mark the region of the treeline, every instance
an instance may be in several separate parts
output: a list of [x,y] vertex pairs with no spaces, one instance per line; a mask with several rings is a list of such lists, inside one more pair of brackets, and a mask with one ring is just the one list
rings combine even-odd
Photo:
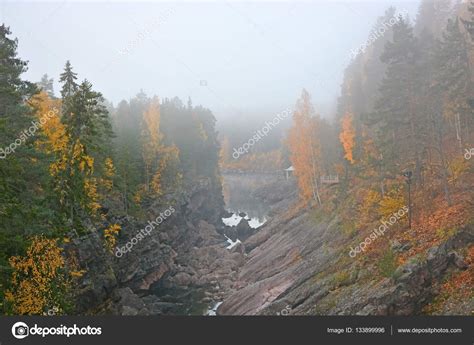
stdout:
[[[78,82],[69,61],[60,77],[61,87],[61,98],[55,98],[49,78],[44,78],[38,86],[21,78],[21,74],[26,71],[27,64],[17,57],[17,40],[11,39],[9,29],[4,24],[0,28],[0,53],[2,57],[2,74],[0,80],[1,111],[0,116],[0,145],[2,152],[0,163],[0,212],[2,219],[0,226],[0,297],[4,313],[27,314],[40,314],[55,306],[64,311],[71,308],[68,291],[75,278],[81,275],[62,252],[61,244],[68,241],[71,233],[84,234],[94,229],[94,224],[102,223],[101,201],[106,198],[113,185],[114,170],[111,155],[110,139],[112,135],[111,125],[102,95],[93,90],[91,83],[86,80]],[[108,229],[102,228],[105,234]]]
[[[399,184],[403,171],[412,171],[415,193],[430,193],[434,190],[441,190],[447,204],[451,206],[453,190],[469,166],[464,157],[465,150],[471,148],[472,144],[474,123],[472,105],[473,98],[471,61],[473,40],[466,28],[473,19],[464,14],[464,20],[458,16],[465,9],[448,1],[436,1],[426,0],[421,3],[416,23],[412,24],[409,18],[397,16],[395,8],[390,8],[374,27],[374,32],[384,23],[396,21],[388,31],[354,59],[346,71],[333,134],[325,139],[325,134],[331,131],[327,124],[317,116],[311,105],[309,94],[305,91],[298,102],[289,136],[291,159],[296,169],[303,199],[319,202],[318,191],[319,176],[332,172],[337,173],[347,182],[370,180],[377,185],[377,191],[382,198],[391,191],[391,182]],[[332,151],[336,137],[339,141],[336,156],[341,157],[335,161],[325,152]],[[474,4],[469,10],[474,16]]]
[[[420,191],[441,185],[447,204],[452,204],[450,188],[456,181],[463,169],[467,169],[467,163],[464,159],[464,150],[472,141],[473,118],[471,105],[472,89],[470,58],[472,39],[466,31],[460,19],[449,11],[448,1],[439,2],[423,1],[417,22],[414,27],[407,18],[399,18],[393,29],[392,38],[386,43],[379,59],[385,64],[385,75],[376,94],[373,108],[365,110],[358,109],[351,93],[361,81],[356,79],[346,84],[347,94],[344,95],[342,108],[345,116],[351,113],[354,119],[354,128],[358,134],[354,147],[355,155],[360,161],[368,163],[361,169],[376,171],[376,177],[380,183],[380,193],[385,194],[384,181],[395,177],[404,169],[412,171],[414,185]],[[443,30],[434,30],[440,25],[446,23]],[[354,64],[361,64],[360,60]]]
[[[358,260],[359,268],[376,262],[380,276],[393,277],[397,268],[409,260],[419,260],[434,246],[441,244],[465,225],[472,222],[474,173],[472,163],[466,153],[474,147],[474,91],[473,87],[474,27],[474,2],[463,4],[437,0],[422,0],[415,24],[409,18],[397,15],[395,8],[390,8],[376,23],[374,31],[392,20],[393,25],[354,58],[346,70],[335,123],[329,124],[320,118],[311,104],[310,95],[304,90],[297,104],[288,138],[290,156],[298,183],[302,205],[314,207],[317,215],[337,213],[338,217],[338,230],[346,234],[346,246],[355,245],[368,236],[374,227],[401,209],[409,208],[413,219],[410,229],[408,219],[401,219],[385,236],[385,240],[376,241]],[[426,311],[433,313],[449,298],[461,301],[472,297],[473,264],[467,270],[452,275],[440,289],[441,293]],[[321,177],[326,174],[338,175],[339,183],[335,185],[321,184]],[[468,262],[472,262],[473,246],[467,246],[464,253]],[[352,264],[345,255],[338,264],[342,266]],[[408,195],[408,183],[411,190],[411,204]]]
[[122,178],[117,184],[121,194],[122,206],[126,213],[138,206],[141,208],[150,206],[153,200],[167,194],[172,194],[190,186],[197,180],[207,178],[214,184],[219,182],[218,164],[219,146],[215,129],[215,118],[209,110],[200,106],[193,106],[190,99],[185,106],[179,98],[165,99],[160,102],[157,97],[149,98],[141,91],[137,96],[129,101],[121,101],[113,113],[114,129],[116,133],[115,143],[118,153],[116,162],[118,173]]
[[54,93],[53,80],[46,75],[36,84],[23,80],[21,76],[27,69],[27,64],[17,56],[17,41],[4,24],[0,28],[0,55],[2,60],[0,80],[0,218],[0,309],[5,314],[43,314],[51,310],[61,314],[74,313],[74,294],[76,281],[86,272],[79,270],[70,238],[79,238],[92,232],[98,232],[103,241],[104,249],[112,253],[121,227],[108,221],[114,216],[126,215],[145,216],[149,209],[171,204],[188,188],[204,179],[215,186],[220,183],[218,168],[219,147],[215,130],[215,119],[210,111],[199,106],[185,105],[177,98],[160,101],[157,96],[149,98],[142,92],[128,102],[123,100],[116,109],[86,80],[80,81],[69,60],[59,78],[61,88],[59,98]]

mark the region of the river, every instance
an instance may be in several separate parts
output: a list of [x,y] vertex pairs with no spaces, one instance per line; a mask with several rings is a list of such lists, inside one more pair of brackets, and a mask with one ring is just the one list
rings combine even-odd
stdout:
[[[250,227],[258,231],[259,228],[267,222],[270,207],[264,202],[256,196],[256,190],[275,180],[276,176],[264,174],[255,174],[223,174],[223,190],[226,210],[232,215],[227,218],[221,218],[225,226],[236,226],[242,221],[247,221]],[[204,315],[215,316],[218,307],[223,301],[218,301],[210,304]],[[234,241],[227,237],[227,249],[231,249],[240,242],[239,238]]]
[[[225,204],[225,208],[232,216],[221,219],[225,226],[236,226],[242,221],[248,221],[250,227],[257,231],[268,219],[268,215],[270,207],[257,197],[255,191],[268,183],[275,180],[275,176],[258,174],[223,174],[223,189]],[[172,314],[179,315],[202,315],[215,316],[218,307],[223,301],[212,300],[213,292],[217,292],[220,288],[218,285],[198,288],[171,288],[158,284],[153,291],[161,300],[173,304]],[[231,250],[236,245],[240,242],[239,238],[234,241],[226,236],[225,244],[227,249]]]

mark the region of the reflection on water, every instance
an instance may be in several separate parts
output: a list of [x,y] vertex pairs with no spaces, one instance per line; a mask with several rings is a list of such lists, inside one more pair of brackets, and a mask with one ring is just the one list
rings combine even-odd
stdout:
[[269,206],[262,202],[259,198],[255,196],[255,191],[265,185],[274,181],[276,176],[261,174],[223,174],[223,183],[224,197],[227,210],[235,214],[223,222],[227,225],[232,226],[237,225],[242,218],[238,214],[245,213],[247,219],[253,228],[260,226],[265,222],[269,211]]

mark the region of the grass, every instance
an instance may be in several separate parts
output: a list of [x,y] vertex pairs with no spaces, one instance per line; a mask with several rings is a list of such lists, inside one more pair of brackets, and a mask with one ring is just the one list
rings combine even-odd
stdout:
[[381,274],[385,277],[392,277],[397,269],[397,265],[396,256],[392,250],[388,249],[378,262],[378,267]]
[[340,271],[335,274],[332,281],[334,285],[334,288],[337,288],[342,286],[349,285],[350,279],[350,273],[344,270],[345,271]]

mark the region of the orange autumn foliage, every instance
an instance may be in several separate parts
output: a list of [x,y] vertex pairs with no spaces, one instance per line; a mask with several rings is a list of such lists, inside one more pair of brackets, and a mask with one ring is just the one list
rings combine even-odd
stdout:
[[469,205],[469,195],[455,195],[457,202],[449,207],[442,196],[432,201],[438,206],[434,209],[421,209],[413,221],[412,229],[407,229],[403,232],[397,233],[396,238],[399,242],[412,244],[411,248],[405,252],[401,253],[398,263],[403,264],[411,257],[423,252],[432,247],[438,245],[452,236],[456,229],[460,228],[468,223],[471,218],[470,213],[472,210]]
[[293,125],[289,131],[288,140],[288,144],[290,152],[290,159],[295,170],[301,199],[306,202],[313,200],[321,204],[319,192],[319,177],[321,174],[321,145],[319,135],[319,117],[316,115],[311,102],[309,93],[304,89],[301,97],[298,101],[293,116]]
[[351,164],[354,164],[353,152],[355,144],[355,130],[353,124],[353,116],[351,112],[346,112],[342,119],[342,127],[341,132],[339,136],[340,141],[343,147],[345,153],[344,156]]

